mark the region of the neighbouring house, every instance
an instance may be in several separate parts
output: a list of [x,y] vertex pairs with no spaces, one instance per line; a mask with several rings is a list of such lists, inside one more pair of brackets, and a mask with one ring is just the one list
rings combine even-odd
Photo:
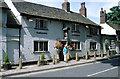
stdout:
[[[5,41],[5,47],[6,51],[3,53],[8,53],[8,54],[10,61],[16,63],[14,64],[18,64],[19,62],[19,58],[21,55],[23,62],[28,62],[37,61],[37,56],[41,56],[41,53],[44,53],[46,59],[51,60],[53,54],[57,55],[57,52],[54,47],[56,42],[61,42],[64,46],[67,42],[68,46],[70,44],[74,44],[75,46],[75,50],[71,50],[70,53],[70,57],[73,58],[75,57],[75,53],[78,53],[79,57],[80,57],[86,53],[88,50],[90,54],[91,55],[95,54],[92,52],[96,51],[98,55],[99,51],[100,53],[101,45],[101,28],[100,26],[89,19],[87,17],[87,13],[85,5],[85,3],[81,3],[80,13],[76,13],[71,11],[70,8],[70,4],[68,1],[64,0],[64,1],[62,4],[62,9],[60,9],[43,5],[39,4],[32,3],[28,2],[6,2],[10,10],[8,13],[10,14],[5,16],[8,17],[6,20],[7,27],[6,25],[4,29],[4,33],[6,33],[4,36],[6,40]],[[62,50],[60,53],[60,59],[63,60]],[[2,56],[2,62],[4,57],[3,55],[2,55],[0,53],[0,56]],[[11,19],[12,17],[12,20],[8,20]],[[4,48],[3,46],[2,51]],[[11,15],[13,16],[8,16]],[[66,38],[67,35],[67,40]]]
[[9,9],[7,5],[1,1],[0,2],[0,60],[4,59],[3,58],[3,53],[6,52],[6,27],[5,29],[7,22],[7,12]]
[[[19,53],[16,52],[18,52],[20,48],[20,45],[19,40],[20,42],[19,35],[20,37],[19,31],[21,27],[20,23],[18,21],[14,15],[8,7],[6,3],[2,1],[0,3],[0,60],[4,61],[4,58],[7,52],[10,51],[11,51],[9,54],[9,60],[13,59],[11,60],[15,61],[19,61],[19,57],[16,56],[19,56]],[[11,47],[15,49],[14,50],[12,49],[11,48]]]
[[116,34],[117,41],[116,41],[118,48],[116,51],[118,52],[116,53],[120,53],[120,25],[119,24],[115,24],[109,23],[107,24],[110,25],[114,30],[115,28],[116,32],[117,36]]
[[108,50],[112,51],[113,50],[117,52],[118,54],[120,52],[119,49],[120,47],[117,40],[119,40],[117,38],[117,34],[116,30],[112,24],[111,26],[107,23],[106,22],[106,10],[103,11],[103,8],[101,8],[100,15],[100,26],[102,27],[101,32],[101,38],[102,36],[101,40],[102,38],[101,47],[103,50],[105,54],[107,51]]

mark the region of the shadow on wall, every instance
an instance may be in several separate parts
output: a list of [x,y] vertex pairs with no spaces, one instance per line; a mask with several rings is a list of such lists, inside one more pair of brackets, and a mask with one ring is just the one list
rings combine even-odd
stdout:
[[2,60],[4,63],[4,57],[5,59],[6,52],[2,49],[3,57],[2,55]]

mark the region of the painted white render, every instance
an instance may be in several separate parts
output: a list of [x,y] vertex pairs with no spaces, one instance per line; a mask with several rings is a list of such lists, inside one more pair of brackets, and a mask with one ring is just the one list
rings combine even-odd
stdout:
[[[36,18],[34,17],[30,18],[33,20],[31,21],[29,21],[26,16],[20,16],[19,12],[17,10],[11,2],[7,2],[6,0],[6,2],[8,6],[14,14],[18,20],[21,24],[22,25],[21,32],[21,43],[20,47],[21,49],[21,53],[22,61],[24,62],[28,62],[37,61],[37,56],[41,56],[41,53],[45,53],[45,58],[48,58],[46,59],[51,60],[53,54],[57,55],[57,53],[54,47],[55,47],[55,42],[61,41],[65,41],[64,36],[63,25],[63,21],[40,18],[38,18],[36,19],[46,20],[47,24],[47,29],[49,30],[45,30],[35,29],[35,22]],[[96,35],[91,35],[91,37],[88,37],[89,34],[90,36],[90,30],[89,25],[87,29],[86,26],[81,26],[79,27],[80,33],[78,33],[76,34],[81,36],[71,36],[75,33],[72,33],[72,26],[73,22],[65,22],[65,27],[70,27],[69,33],[69,37],[70,41],[76,41],[81,43],[81,50],[71,51],[70,50],[70,55],[72,58],[75,57],[75,53],[77,52],[79,56],[80,57],[84,55],[88,50],[90,54],[93,55],[93,51],[90,50],[90,42],[96,42],[97,55],[100,51],[100,33]],[[4,48],[1,51],[3,50],[8,53],[9,60],[14,63],[17,64],[19,63],[19,29],[11,28],[7,28],[7,29],[2,27],[2,32],[3,34],[1,35],[5,42],[6,43],[2,42],[1,46]],[[48,51],[46,52],[43,51],[39,52],[35,52],[34,49],[34,41],[48,41]],[[6,21],[2,20],[5,22],[4,24],[6,24],[7,20],[7,18],[4,20]],[[5,55],[6,54],[2,55],[0,54],[2,57],[3,59]],[[40,32],[43,33],[47,33],[45,34],[40,34]],[[5,17],[7,17],[8,16],[6,14]],[[100,27],[99,30],[100,32]],[[5,14],[4,12],[3,14]],[[96,28],[98,28],[97,26]]]
[[2,9],[0,9],[0,60],[2,60],[2,62],[7,51],[6,48],[6,41],[7,43],[6,36],[6,31],[7,17],[7,11]]
[[104,23],[105,24],[100,24],[100,27],[101,25],[103,29],[101,30],[101,34],[112,35],[116,35],[116,30],[109,26],[108,24]]

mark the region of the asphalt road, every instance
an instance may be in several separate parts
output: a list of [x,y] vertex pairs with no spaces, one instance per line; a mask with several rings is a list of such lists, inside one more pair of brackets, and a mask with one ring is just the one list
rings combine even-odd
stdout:
[[119,74],[120,76],[120,73],[118,71],[120,70],[119,65],[120,67],[120,58],[116,58],[114,59],[106,60],[104,61],[90,64],[80,65],[68,67],[56,69],[44,71],[38,72],[27,74],[19,75],[13,77],[118,77]]

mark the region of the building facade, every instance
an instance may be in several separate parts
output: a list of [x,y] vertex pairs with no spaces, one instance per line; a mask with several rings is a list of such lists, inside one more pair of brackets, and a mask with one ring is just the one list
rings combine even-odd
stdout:
[[100,26],[102,27],[101,32],[102,41],[101,44],[101,48],[102,48],[104,53],[107,53],[107,50],[114,51],[116,51],[118,54],[120,52],[119,49],[120,48],[119,45],[118,40],[117,42],[118,38],[117,31],[115,28],[115,26],[111,25],[110,24],[106,22],[106,16],[107,18],[106,14],[106,10],[103,11],[103,8],[101,8],[100,15]]
[[[90,56],[91,55],[95,54],[92,52],[96,51],[98,55],[99,51],[100,53],[101,45],[101,27],[87,18],[86,15],[88,13],[84,13],[86,12],[85,3],[81,3],[82,9],[81,8],[80,11],[83,10],[81,14],[70,11],[70,3],[65,0],[62,5],[62,9],[55,8],[46,6],[39,4],[32,3],[26,2],[16,2],[6,3],[11,10],[12,13],[9,13],[14,17],[13,19],[16,23],[8,21],[6,29],[8,30],[4,31],[7,33],[5,37],[7,39],[6,42],[6,50],[4,54],[8,53],[9,60],[14,63],[17,64],[19,63],[19,58],[21,55],[23,62],[28,62],[37,61],[37,56],[41,56],[41,52],[45,54],[45,58],[49,60],[52,60],[52,56],[53,54],[57,55],[57,52],[54,47],[56,42],[61,42],[64,46],[68,41],[68,45],[71,44],[75,44],[75,50],[71,51],[69,51],[70,53],[70,57],[73,58],[74,58],[76,53],[78,53],[79,57],[83,56],[88,50],[89,52]],[[2,57],[2,59],[0,60],[4,61],[4,56],[6,55],[1,55]],[[68,37],[67,41],[66,39],[66,32],[68,36]],[[62,50],[60,57],[62,61]],[[13,8],[17,9],[15,10],[17,11],[13,11]],[[19,16],[16,15],[18,12]],[[10,18],[12,17],[8,17],[8,19]],[[11,6],[15,5],[14,6],[14,7]]]

